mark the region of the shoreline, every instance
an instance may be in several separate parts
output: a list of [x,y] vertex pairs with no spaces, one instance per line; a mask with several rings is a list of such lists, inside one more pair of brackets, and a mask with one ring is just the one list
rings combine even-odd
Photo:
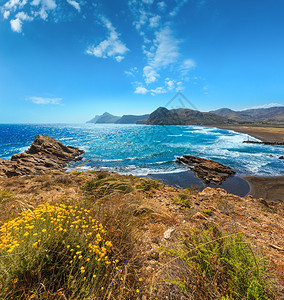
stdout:
[[255,138],[260,140],[265,143],[283,143],[284,141],[284,127],[278,127],[270,126],[272,127],[265,126],[261,126],[259,127],[255,126],[233,125],[225,125],[221,126],[216,126],[215,128],[223,129],[228,130],[232,130],[236,132],[247,134]]
[[[268,202],[284,202],[284,176],[266,177],[268,176],[242,176],[241,178],[245,180],[250,185],[250,190],[248,194],[253,196],[256,198],[262,198]],[[259,127],[253,126],[246,126],[236,125],[234,126],[218,126],[217,128],[228,130],[232,130],[236,132],[243,133],[247,134],[262,141],[266,143],[284,143],[284,127],[264,126]],[[282,147],[277,145],[273,145],[276,147]]]

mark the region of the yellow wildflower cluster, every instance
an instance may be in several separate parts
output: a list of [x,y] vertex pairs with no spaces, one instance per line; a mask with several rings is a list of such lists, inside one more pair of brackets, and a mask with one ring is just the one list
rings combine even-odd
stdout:
[[[10,253],[22,245],[25,247],[30,247],[36,251],[44,243],[49,239],[60,238],[62,241],[69,240],[64,237],[69,236],[71,245],[65,245],[66,249],[70,254],[71,261],[79,260],[83,258],[84,253],[89,252],[89,255],[98,262],[104,262],[109,265],[110,262],[107,254],[112,246],[112,242],[104,240],[105,231],[102,225],[94,218],[90,215],[90,210],[84,209],[80,209],[76,206],[67,206],[63,204],[52,205],[48,203],[40,205],[32,211],[28,210],[23,212],[16,218],[3,224],[0,228],[0,250]],[[84,244],[76,243],[76,238],[79,234],[80,240],[84,237]],[[91,259],[89,257],[87,261]]]

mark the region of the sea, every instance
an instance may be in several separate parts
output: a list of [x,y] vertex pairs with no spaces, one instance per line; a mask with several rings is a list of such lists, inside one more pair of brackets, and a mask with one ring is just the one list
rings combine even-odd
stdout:
[[75,170],[79,171],[92,170],[107,170],[117,172],[121,174],[130,174],[138,176],[144,176],[162,174],[171,174],[185,172],[185,167],[175,163],[176,158],[186,154],[214,160],[230,167],[236,171],[237,176],[277,176],[284,175],[284,161],[278,158],[284,154],[284,147],[242,143],[248,139],[258,141],[246,134],[209,127],[191,126],[162,126],[105,124],[22,124],[10,125],[0,124],[0,158],[9,159],[13,154],[25,151],[32,143],[36,135],[44,134],[59,140],[66,145],[77,147],[85,151],[82,161],[72,163],[68,166],[67,171]]

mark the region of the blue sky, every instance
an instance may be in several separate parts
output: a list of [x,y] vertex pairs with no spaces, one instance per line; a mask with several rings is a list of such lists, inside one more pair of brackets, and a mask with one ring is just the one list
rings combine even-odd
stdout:
[[52,123],[56,122],[79,123],[87,121],[95,115],[107,111],[116,115],[149,113],[160,106],[164,106],[178,91],[182,91],[199,110],[207,111],[223,107],[227,107],[238,110],[257,106],[284,105],[284,0],[171,0],[167,1],[155,0],[104,1],[70,0],[1,0],[0,6],[0,123]]

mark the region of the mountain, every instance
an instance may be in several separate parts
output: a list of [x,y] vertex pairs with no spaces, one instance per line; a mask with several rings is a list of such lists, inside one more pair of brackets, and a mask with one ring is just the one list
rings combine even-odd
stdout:
[[94,118],[86,122],[87,123],[97,123],[97,120],[101,117],[98,115],[97,114]]
[[280,106],[278,107],[265,108],[255,109],[249,109],[241,111],[234,111],[230,109],[226,108],[224,108],[209,112],[223,117],[240,122],[253,122],[276,123],[284,123],[284,106]]
[[146,123],[148,125],[218,125],[233,124],[237,122],[229,120],[226,118],[209,112],[200,112],[195,110],[187,109],[179,108],[181,109],[175,109],[169,110],[163,107],[159,107],[158,109],[151,113]]
[[100,116],[96,116],[91,120],[86,123],[94,123],[98,124],[107,123],[115,123],[122,117],[116,116],[115,116],[107,112],[104,113],[104,114]]
[[123,115],[120,119],[115,122],[118,124],[135,124],[140,123],[147,120],[149,116],[149,114],[145,114],[147,115]]

